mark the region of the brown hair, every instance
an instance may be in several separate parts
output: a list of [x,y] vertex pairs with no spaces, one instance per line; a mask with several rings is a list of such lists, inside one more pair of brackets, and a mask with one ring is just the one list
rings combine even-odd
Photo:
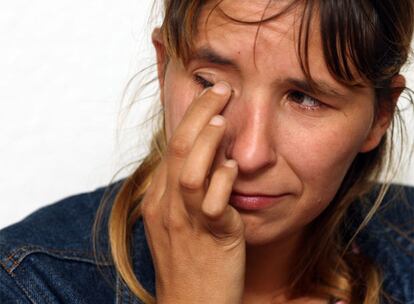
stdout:
[[[395,109],[391,101],[395,95],[404,90],[412,104],[410,91],[406,88],[392,85],[393,77],[399,74],[402,67],[408,60],[414,25],[414,3],[410,0],[383,0],[379,1],[341,0],[292,0],[284,11],[303,3],[303,11],[298,42],[298,52],[302,68],[307,78],[312,81],[308,61],[308,43],[312,15],[317,11],[319,15],[324,57],[329,70],[335,79],[346,85],[355,85],[357,76],[361,76],[375,89],[375,113],[386,111],[394,115],[395,119],[379,145],[370,152],[358,154],[348,171],[335,197],[328,207],[312,224],[312,232],[309,236],[309,245],[298,266],[292,273],[291,283],[292,297],[309,294],[339,298],[351,303],[361,303],[368,304],[379,303],[381,295],[381,276],[377,267],[361,256],[353,254],[349,247],[356,234],[364,227],[378,209],[388,187],[390,179],[398,166],[393,159],[393,153],[395,149],[394,136],[401,133],[403,146],[405,136],[404,125],[399,108]],[[112,257],[117,271],[134,294],[146,303],[154,303],[154,299],[142,286],[137,279],[131,266],[130,247],[130,236],[132,227],[142,214],[139,203],[150,183],[152,173],[159,163],[166,148],[166,142],[163,116],[152,139],[150,151],[132,175],[126,178],[114,201],[109,221],[109,234]],[[198,17],[206,1],[186,0],[164,0],[163,20],[161,30],[168,58],[178,60],[186,63],[194,48],[193,38],[197,33]],[[385,170],[386,174],[386,182],[382,184],[377,198],[354,235],[345,242],[341,236],[341,228],[347,211],[352,204],[372,189],[373,184]],[[278,17],[283,12],[268,18],[249,23],[258,25]],[[210,13],[216,9],[221,10],[219,4],[223,1],[218,1]],[[242,23],[246,22],[227,15],[229,19]]]

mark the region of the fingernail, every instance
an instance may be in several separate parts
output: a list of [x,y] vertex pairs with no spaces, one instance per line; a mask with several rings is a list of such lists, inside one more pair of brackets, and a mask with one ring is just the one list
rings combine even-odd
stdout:
[[227,167],[234,168],[237,166],[237,162],[235,160],[231,159],[229,160],[228,160],[223,164]]
[[216,93],[216,94],[223,95],[227,94],[231,89],[229,85],[226,83],[222,81],[218,81],[212,88],[212,91]]
[[210,125],[219,126],[223,125],[224,124],[224,120],[223,116],[219,115],[214,115],[216,116],[212,117],[209,123]]

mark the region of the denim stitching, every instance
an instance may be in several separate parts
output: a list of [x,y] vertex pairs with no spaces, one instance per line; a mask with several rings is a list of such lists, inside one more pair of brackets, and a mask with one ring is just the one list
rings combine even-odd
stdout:
[[[19,287],[29,299],[32,303],[36,303],[29,293],[27,289],[25,288],[23,284],[21,284],[17,277],[14,273],[10,271],[10,272],[5,268],[6,271],[14,280]],[[49,299],[41,289],[35,288],[37,289],[32,291],[40,295],[46,303],[48,303],[52,304]],[[30,270],[23,268],[21,270],[21,274],[24,276]],[[3,266],[4,267],[5,266],[0,260],[0,262]],[[39,253],[44,253],[42,252],[41,252]],[[27,254],[26,257],[28,256]]]
[[[11,274],[13,270],[9,270],[12,268],[14,269],[16,267],[9,267],[0,260],[0,264],[4,269],[7,273]],[[13,266],[15,266],[16,262],[14,260],[13,262]]]
[[36,302],[32,298],[27,291],[20,283],[16,278],[14,274],[7,272],[7,270],[5,269],[7,274],[9,275],[11,279],[15,282],[18,287],[19,288],[23,291],[24,295],[28,298],[31,303],[35,304]]
[[[46,297],[44,292],[43,292],[41,288],[40,289],[36,289],[36,294],[38,294],[43,298],[46,303],[50,303],[52,304],[48,299],[48,297]],[[22,275],[26,274],[28,271],[28,270],[23,268],[22,270],[21,268],[22,274]],[[19,285],[19,280],[17,280],[17,276],[15,276],[16,280],[16,281]],[[22,284],[21,283],[22,287],[21,286],[22,290],[24,288]],[[33,291],[34,293],[34,290]]]
[[[21,289],[29,300],[34,304],[38,303],[34,300],[29,292],[22,283],[18,280],[16,275],[12,273],[9,273],[10,277],[12,277],[14,281],[15,281],[17,286]],[[47,300],[43,294],[44,293],[40,293],[41,295],[47,303],[51,303]],[[28,271],[26,270],[22,270],[22,274],[23,274]]]
[[[0,263],[7,272],[9,273],[13,272],[28,255],[36,253],[44,254],[58,258],[78,261],[91,263],[96,265],[109,266],[113,265],[110,262],[98,261],[88,256],[93,256],[90,251],[72,250],[65,250],[53,249],[35,246],[23,246],[13,251],[8,257],[4,259],[0,259]],[[8,262],[12,262],[12,266],[5,264]]]

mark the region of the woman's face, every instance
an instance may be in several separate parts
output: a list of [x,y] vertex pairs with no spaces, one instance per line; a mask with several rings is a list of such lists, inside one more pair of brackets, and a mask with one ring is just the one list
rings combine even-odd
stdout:
[[[320,88],[320,92],[312,92],[301,69],[296,50],[299,19],[296,10],[269,22],[262,24],[257,37],[254,63],[253,50],[258,25],[245,25],[233,23],[216,11],[210,16],[206,33],[204,22],[210,7],[206,5],[199,19],[200,28],[195,43],[199,56],[194,55],[188,66],[184,67],[171,60],[166,68],[165,77],[161,82],[161,94],[165,112],[166,133],[169,139],[195,96],[204,89],[200,78],[212,84],[222,79],[230,84],[234,92],[222,114],[227,122],[226,132],[216,156],[212,170],[226,159],[236,159],[239,169],[239,174],[233,188],[237,192],[255,194],[284,195],[278,202],[264,209],[252,211],[240,211],[246,230],[246,242],[251,245],[265,244],[280,239],[297,235],[327,207],[337,191],[351,163],[357,154],[373,149],[378,143],[386,127],[374,125],[374,91],[368,87],[346,87],[337,82],[329,73],[322,52],[320,34],[315,26],[311,32],[309,48],[309,59],[311,75]],[[224,1],[220,8],[232,17],[244,20],[260,20],[267,1]],[[281,7],[269,7],[265,17],[275,13]],[[155,43],[158,55],[162,56],[162,46]]]

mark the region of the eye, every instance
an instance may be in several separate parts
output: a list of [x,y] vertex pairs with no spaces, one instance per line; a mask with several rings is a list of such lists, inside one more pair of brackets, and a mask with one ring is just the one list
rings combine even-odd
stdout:
[[196,74],[196,75],[193,76],[193,78],[194,82],[200,85],[201,85],[202,88],[205,88],[212,87],[214,84],[208,81],[202,77]]
[[306,94],[299,91],[292,91],[288,93],[287,99],[294,102],[294,103],[298,104],[298,106],[306,110],[317,110],[324,106],[324,104],[318,100]]

